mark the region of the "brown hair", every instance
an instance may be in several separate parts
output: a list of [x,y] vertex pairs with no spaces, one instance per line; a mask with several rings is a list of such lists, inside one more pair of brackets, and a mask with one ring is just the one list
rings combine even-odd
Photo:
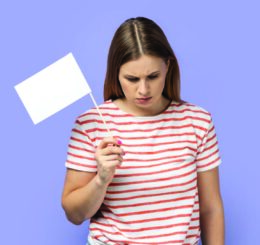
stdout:
[[178,62],[172,49],[162,29],[153,21],[147,18],[141,17],[131,18],[127,20],[119,27],[115,33],[110,46],[107,63],[107,70],[104,85],[104,100],[114,100],[118,98],[123,98],[124,94],[118,79],[119,70],[121,66],[129,61],[138,59],[143,54],[162,58],[166,64],[169,60],[169,66],[164,89],[162,94],[165,98],[179,102],[183,102],[180,97],[180,74]]

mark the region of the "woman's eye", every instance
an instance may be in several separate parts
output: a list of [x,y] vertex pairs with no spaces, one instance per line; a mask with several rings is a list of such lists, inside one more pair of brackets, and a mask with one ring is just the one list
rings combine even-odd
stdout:
[[128,81],[132,82],[136,82],[140,79],[136,78],[127,78]]
[[152,80],[157,78],[159,76],[157,75],[155,76],[148,76],[149,79]]
[[[126,79],[131,82],[138,82],[139,80],[139,78],[129,77],[126,78]],[[153,80],[157,78],[159,76],[157,75],[153,75],[146,77],[150,80]]]

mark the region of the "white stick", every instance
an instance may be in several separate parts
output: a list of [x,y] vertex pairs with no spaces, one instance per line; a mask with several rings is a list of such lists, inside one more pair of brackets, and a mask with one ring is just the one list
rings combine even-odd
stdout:
[[102,119],[107,131],[110,135],[112,137],[113,137],[111,132],[108,126],[107,125],[105,120],[96,102],[93,96],[92,92],[89,93],[92,100],[99,114]]

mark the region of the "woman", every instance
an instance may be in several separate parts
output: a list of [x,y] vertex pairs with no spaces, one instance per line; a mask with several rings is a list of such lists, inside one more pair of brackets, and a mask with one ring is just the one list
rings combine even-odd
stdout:
[[68,219],[75,224],[81,224],[85,219],[90,219],[90,228],[88,244],[198,244],[201,232],[203,244],[212,245],[224,245],[224,222],[223,207],[219,188],[218,167],[221,162],[215,132],[210,113],[198,106],[180,100],[180,76],[177,60],[161,28],[151,20],[141,17],[126,20],[117,30],[110,46],[104,90],[104,102],[100,108],[113,137],[110,136],[96,110],[91,109],[77,118],[70,140],[66,164],[67,170],[62,199],[62,204]]

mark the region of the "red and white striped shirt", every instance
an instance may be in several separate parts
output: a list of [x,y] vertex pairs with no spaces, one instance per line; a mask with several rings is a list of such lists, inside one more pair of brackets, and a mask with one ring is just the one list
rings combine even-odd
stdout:
[[[114,137],[122,141],[122,148],[126,152],[122,165],[117,168],[115,175],[107,190],[105,198],[99,211],[90,221],[90,234],[93,240],[112,245],[127,244],[135,245],[166,244],[196,245],[200,236],[199,211],[199,205],[197,185],[197,172],[211,169],[218,166],[221,162],[216,134],[210,113],[198,106],[188,103],[181,103],[173,102],[161,115],[138,117],[120,110],[112,101],[107,101],[99,107]],[[94,158],[95,149],[103,138],[109,136],[105,127],[96,109],[91,109],[77,118],[69,143],[66,167],[83,171],[97,172],[97,164]]]

